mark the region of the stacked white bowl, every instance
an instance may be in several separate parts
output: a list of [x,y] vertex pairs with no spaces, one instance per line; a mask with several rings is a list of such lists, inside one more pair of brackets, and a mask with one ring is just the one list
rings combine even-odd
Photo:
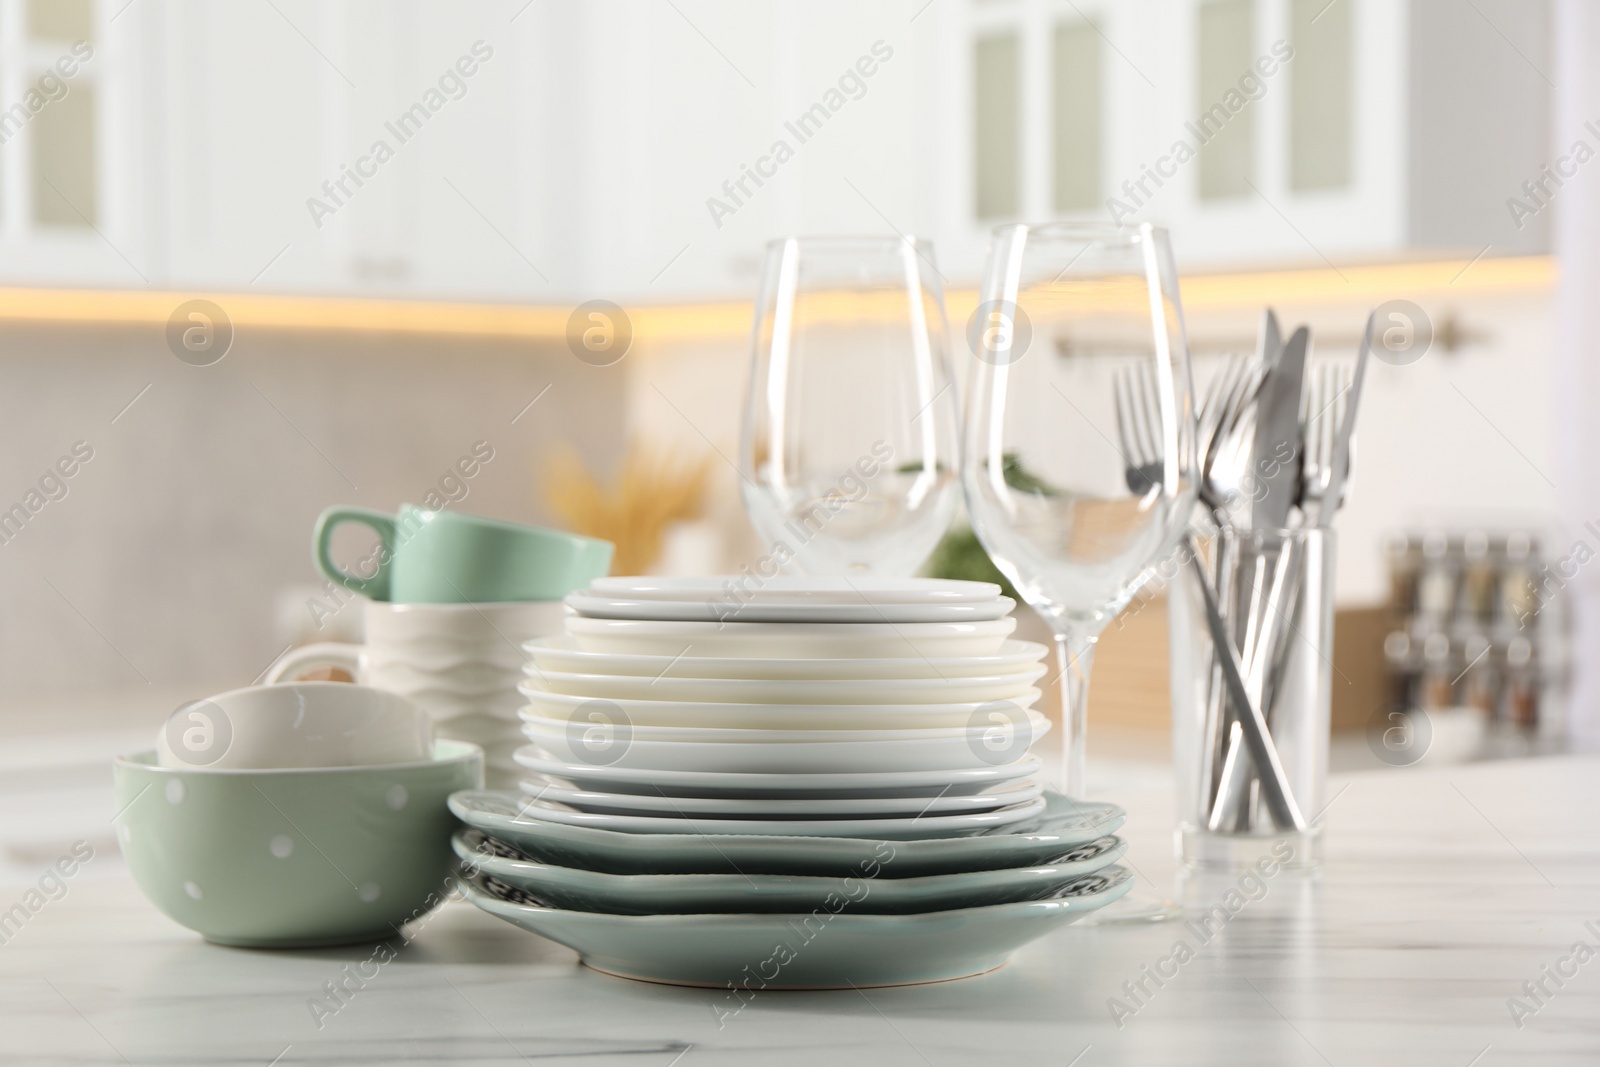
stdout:
[[722,832],[924,836],[991,829],[1035,817],[1044,807],[1038,760],[1028,749],[1050,726],[1034,709],[1045,646],[1011,639],[1014,602],[989,583],[921,579],[606,578],[567,598],[566,636],[529,641],[522,729],[531,742],[515,754],[528,773],[521,786],[542,819],[635,832],[684,832],[685,821],[716,820]]

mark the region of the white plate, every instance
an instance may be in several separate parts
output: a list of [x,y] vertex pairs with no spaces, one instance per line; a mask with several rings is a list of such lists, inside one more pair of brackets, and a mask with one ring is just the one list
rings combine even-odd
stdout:
[[[550,734],[564,734],[575,744],[582,744],[584,734],[599,731],[595,744],[607,744],[612,737],[639,742],[742,744],[811,743],[857,744],[878,741],[905,741],[976,738],[993,724],[980,716],[976,721],[953,726],[928,728],[844,729],[775,729],[742,727],[719,728],[641,725],[629,722],[619,723],[608,717],[584,718],[558,718],[541,715],[530,706],[520,713],[525,734],[536,740]],[[1049,729],[1049,719],[1037,712],[1019,709],[1002,723],[1033,741]],[[588,700],[580,709],[596,702]]]
[[529,697],[537,692],[612,699],[625,698],[668,702],[685,701],[720,703],[799,704],[904,704],[978,702],[1019,698],[1047,670],[1043,664],[1033,664],[1027,670],[1003,675],[920,679],[825,679],[779,680],[669,677],[655,678],[625,675],[573,673],[538,668],[531,664],[524,669],[527,679],[518,690]]
[[520,688],[537,716],[564,721],[577,717],[586,724],[699,729],[833,730],[843,731],[960,728],[1014,720],[1039,700],[1042,691],[1029,687],[1011,699],[924,704],[839,705],[825,704],[702,703],[689,701],[616,699],[549,693],[524,684]]
[[1004,765],[861,774],[852,772],[796,774],[650,770],[562,761],[534,744],[527,744],[512,755],[518,765],[541,774],[556,777],[583,789],[599,792],[701,797],[854,798],[873,796],[919,797],[971,795],[1005,782],[1035,775],[1042,769],[1042,760],[1032,756]]
[[652,678],[717,678],[761,680],[925,679],[938,681],[963,677],[1004,675],[1032,668],[1050,651],[1044,644],[1007,639],[992,656],[863,658],[773,658],[739,657],[719,658],[677,655],[633,655],[581,650],[570,636],[555,636],[528,641],[521,647],[530,660],[528,670],[548,670],[578,674],[617,675]]
[[1036,817],[1046,809],[1043,796],[993,811],[921,817],[788,819],[660,817],[585,812],[542,800],[527,800],[520,808],[523,818],[566,825],[633,834],[777,835],[815,837],[867,837],[884,840],[923,839],[964,835],[1004,828]]
[[561,723],[551,731],[524,724],[525,737],[566,762],[648,769],[759,773],[891,772],[996,766],[1024,759],[1029,745],[1047,731],[1049,722],[1039,715],[1036,726],[1030,724],[992,736],[956,730],[955,736],[909,740],[878,740],[755,742],[705,742],[642,740],[623,730],[594,727],[580,730]]
[[787,604],[740,603],[714,598],[695,600],[630,599],[577,593],[569,595],[564,603],[580,616],[596,618],[672,621],[775,623],[926,623],[994,620],[1009,615],[1016,602],[1001,596],[988,601],[917,604],[839,604],[817,603]]
[[874,658],[995,655],[1018,624],[1014,617],[978,622],[946,623],[817,623],[813,624],[680,622],[604,619],[568,616],[566,626],[581,648],[597,651],[641,655]]
[[882,604],[967,603],[993,600],[1001,595],[1001,588],[994,583],[941,579],[873,577],[778,576],[768,579],[745,576],[653,577],[643,576],[597,578],[585,592],[593,595],[634,599],[691,600],[723,599],[731,603],[762,604]]
[[628,815],[719,818],[859,818],[873,816],[925,816],[987,811],[1033,800],[1042,794],[1043,787],[1035,778],[1008,783],[976,794],[963,796],[853,798],[849,799],[707,798],[670,797],[589,791],[566,787],[557,780],[538,776],[521,780],[518,786],[528,798],[555,802],[581,811]]

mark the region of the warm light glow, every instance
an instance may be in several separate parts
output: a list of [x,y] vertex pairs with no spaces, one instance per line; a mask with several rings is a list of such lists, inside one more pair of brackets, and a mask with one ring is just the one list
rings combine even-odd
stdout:
[[[340,331],[526,338],[559,341],[565,338],[569,307],[277,295],[145,291],[0,288],[0,321],[163,326],[180,303],[199,297],[215,301],[237,327],[303,331]],[[1549,290],[1558,272],[1552,257],[1509,257],[1462,260],[1185,276],[1181,283],[1184,306],[1194,312],[1332,303],[1374,304],[1397,297],[1423,301],[1434,297]],[[746,301],[628,307],[637,341],[644,345],[683,340],[746,337],[751,327],[753,305]],[[881,299],[886,314],[904,315],[904,293],[841,296],[832,310],[847,318],[860,316]],[[975,289],[953,289],[946,296],[951,329],[960,332],[979,300]],[[809,298],[806,312],[813,317],[828,310],[830,299]]]

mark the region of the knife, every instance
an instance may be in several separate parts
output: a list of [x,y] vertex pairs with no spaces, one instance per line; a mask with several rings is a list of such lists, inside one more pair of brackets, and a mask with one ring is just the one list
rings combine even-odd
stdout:
[[1264,313],[1258,362],[1264,368],[1269,368],[1276,363],[1282,347],[1281,332],[1274,310],[1268,307]]
[[[1285,529],[1301,474],[1301,403],[1310,331],[1302,325],[1291,336],[1268,371],[1258,398],[1250,484],[1252,492],[1251,527],[1253,531]],[[1273,695],[1267,691],[1267,670],[1281,636],[1284,594],[1294,553],[1272,543],[1241,546],[1241,573],[1250,585],[1239,590],[1239,621],[1245,624],[1239,639],[1247,698],[1265,715],[1271,712]],[[1225,825],[1248,830],[1248,794],[1261,766],[1255,744],[1243,750],[1233,743],[1225,753],[1210,820],[1213,827]],[[1271,749],[1270,733],[1261,739]],[[1272,331],[1276,323],[1270,319],[1265,328]]]
[[1283,529],[1286,525],[1300,475],[1300,422],[1304,372],[1309,341],[1308,329],[1302,326],[1292,335],[1267,373],[1258,404],[1251,473],[1254,502],[1252,509],[1252,530]]
[[[1192,538],[1186,535],[1185,548],[1201,589],[1208,629],[1218,656],[1225,688],[1234,706],[1235,717],[1232,732],[1238,735],[1230,752],[1224,776],[1225,780],[1243,781],[1243,770],[1237,765],[1246,752],[1260,769],[1261,794],[1279,828],[1304,831],[1308,826],[1296,802],[1261,710],[1247,691],[1241,666],[1222,618],[1219,606]],[[1211,829],[1219,829],[1214,811]]]

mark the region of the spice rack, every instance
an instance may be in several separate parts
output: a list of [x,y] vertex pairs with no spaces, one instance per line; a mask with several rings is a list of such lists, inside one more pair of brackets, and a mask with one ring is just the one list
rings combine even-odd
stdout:
[[1390,686],[1390,709],[1412,713],[1471,707],[1486,717],[1490,738],[1502,748],[1557,737],[1557,694],[1564,677],[1563,656],[1568,620],[1559,571],[1552,569],[1540,534],[1524,531],[1434,530],[1394,534],[1386,543],[1394,624],[1384,643]]

